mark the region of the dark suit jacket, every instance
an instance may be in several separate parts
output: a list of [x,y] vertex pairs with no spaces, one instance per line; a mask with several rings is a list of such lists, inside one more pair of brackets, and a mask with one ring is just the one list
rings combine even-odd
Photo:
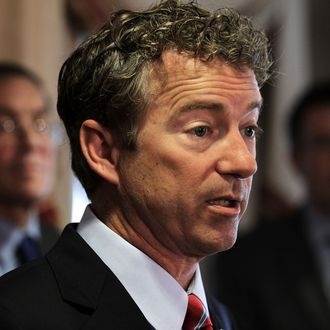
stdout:
[[51,249],[58,239],[60,235],[60,232],[56,230],[53,226],[45,224],[41,221],[40,224],[40,228],[41,238],[39,242],[40,247],[42,255],[44,255]]
[[[0,279],[0,330],[70,330],[81,329],[86,330],[153,329],[122,285],[110,270],[76,232],[73,224],[67,226],[56,245],[44,258],[31,262],[16,270],[7,274]],[[222,305],[209,300],[211,317],[214,323],[214,329],[231,329],[228,315]]]
[[216,257],[217,273],[218,297],[231,309],[240,330],[330,330],[330,306],[323,291],[318,267],[309,242],[306,237],[304,211],[300,210],[288,219],[261,227],[258,231],[238,241],[233,249]]

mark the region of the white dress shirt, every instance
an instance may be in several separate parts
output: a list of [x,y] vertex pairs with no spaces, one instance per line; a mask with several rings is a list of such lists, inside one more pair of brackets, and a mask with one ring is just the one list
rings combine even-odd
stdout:
[[[182,326],[187,308],[188,300],[186,292],[171,275],[145,254],[114,232],[95,216],[88,205],[77,230],[80,235],[116,276],[128,292],[150,324],[157,330],[179,330]],[[199,267],[198,268],[187,292],[196,294],[202,301],[207,309],[207,304]]]

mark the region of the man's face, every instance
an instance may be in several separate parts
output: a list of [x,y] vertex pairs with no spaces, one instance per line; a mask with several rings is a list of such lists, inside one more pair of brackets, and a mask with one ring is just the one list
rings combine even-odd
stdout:
[[[54,152],[50,137],[48,133],[43,131],[43,125],[48,122],[48,118],[45,112],[45,101],[39,89],[33,83],[26,79],[21,77],[12,76],[0,79],[0,119],[1,123],[0,128],[0,201],[3,203],[25,204],[33,203],[43,197],[49,190],[52,183],[53,175],[53,161]],[[14,126],[17,128],[13,131]]]
[[297,163],[306,183],[308,194],[314,206],[320,211],[330,216],[330,105],[324,105],[314,107],[304,115],[300,129],[302,142],[302,146],[296,153],[296,157]]
[[[137,139],[137,151],[133,153],[127,152],[120,159],[119,169],[120,177],[119,192],[126,201],[126,219],[135,217],[142,221],[162,245],[179,255],[202,257],[231,247],[235,243],[239,221],[247,206],[253,175],[257,169],[255,158],[257,124],[261,102],[259,90],[254,74],[251,70],[238,71],[218,60],[206,63],[167,51],[163,57],[167,80],[149,106]],[[158,82],[154,76],[154,86]]]

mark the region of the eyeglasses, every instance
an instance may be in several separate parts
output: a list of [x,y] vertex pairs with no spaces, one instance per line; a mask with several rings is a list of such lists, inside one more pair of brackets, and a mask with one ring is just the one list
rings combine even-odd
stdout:
[[[0,119],[0,134],[12,135],[13,134],[17,135],[23,129],[23,125],[14,119],[9,117],[4,118]],[[30,125],[33,130],[37,133],[43,134],[44,133],[50,133],[51,128],[51,124],[45,119],[40,117],[33,119],[33,120]]]
[[60,124],[49,120],[43,117],[37,117],[32,120],[28,123],[24,124],[13,118],[9,116],[4,117],[0,118],[0,138],[11,139],[18,136],[21,133],[32,129],[34,132],[43,136],[49,136],[52,141],[56,146],[62,143],[64,131]]

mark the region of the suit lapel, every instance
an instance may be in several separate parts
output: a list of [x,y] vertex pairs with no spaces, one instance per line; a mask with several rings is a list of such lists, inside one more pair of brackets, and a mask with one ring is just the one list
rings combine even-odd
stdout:
[[104,287],[100,296],[99,305],[88,322],[82,329],[85,330],[92,330],[96,329],[100,330],[119,329],[126,330],[137,329],[153,329],[126,291],[110,271],[107,279],[106,279]]
[[213,325],[213,329],[216,330],[233,330],[232,321],[229,315],[227,308],[211,296],[207,295],[207,302],[211,320]]
[[[55,275],[63,300],[74,305],[79,309],[90,315],[85,325],[82,329],[87,330],[97,329],[99,330],[112,328],[115,329],[153,329],[143,315],[120,282],[95,253],[76,232],[75,225],[69,224],[65,229],[60,239],[52,251],[46,256]],[[125,317],[126,312],[129,318]]]
[[210,317],[212,322],[213,328],[215,330],[222,330],[223,328],[221,321],[219,318],[218,313],[215,313],[213,309],[212,311],[209,307]]

